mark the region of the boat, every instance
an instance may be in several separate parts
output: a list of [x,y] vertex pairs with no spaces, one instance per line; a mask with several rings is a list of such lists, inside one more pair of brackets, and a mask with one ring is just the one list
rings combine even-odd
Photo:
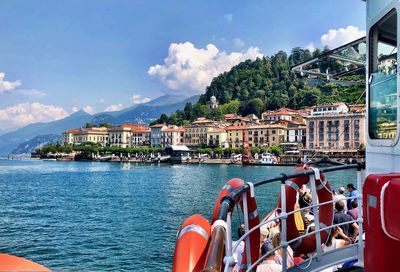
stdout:
[[261,158],[258,161],[259,164],[277,164],[278,162],[277,158],[272,154],[267,152],[265,152],[261,154]]
[[[398,12],[400,8],[400,0],[363,0],[367,6],[367,32],[366,43],[359,39],[344,46],[352,53],[361,54],[362,48],[366,52],[356,60],[346,56],[346,52],[332,51],[332,58],[349,63],[354,62],[360,63],[366,57],[366,83],[368,123],[365,128],[366,142],[366,163],[354,163],[321,168],[310,166],[305,162],[292,172],[254,182],[244,181],[238,178],[231,179],[223,185],[219,192],[210,220],[199,214],[188,217],[177,232],[172,268],[172,272],[191,271],[213,272],[228,271],[256,271],[259,264],[277,250],[282,250],[282,271],[320,271],[341,264],[347,267],[344,271],[400,271],[397,261],[400,254],[400,203],[398,199],[400,192],[400,105],[399,101],[400,89],[398,85],[400,75],[397,70],[400,27]],[[349,222],[333,224],[333,198],[329,180],[325,178],[325,174],[349,169],[357,170],[356,187],[360,189],[360,194],[345,198],[350,201],[358,200],[358,218]],[[280,195],[276,200],[276,206],[263,220],[259,213],[255,192],[258,187],[273,183],[280,184]],[[342,247],[327,251],[322,250],[331,232],[348,223],[358,224],[359,232],[354,242]],[[261,230],[272,224],[276,225],[281,237],[281,242],[276,246],[263,247],[263,254],[260,254],[260,242]],[[310,232],[299,231],[296,225],[295,214],[311,207],[314,217],[314,225]],[[311,206],[294,210],[298,189],[305,185],[309,186],[312,194]],[[235,243],[232,214],[238,212],[244,223],[244,233]],[[295,254],[304,257],[289,268],[287,254],[289,245]],[[240,243],[244,245],[241,262],[237,263],[234,254]],[[314,72],[314,76],[324,76],[329,80],[333,75]],[[318,58],[307,62],[315,62],[318,66]]]

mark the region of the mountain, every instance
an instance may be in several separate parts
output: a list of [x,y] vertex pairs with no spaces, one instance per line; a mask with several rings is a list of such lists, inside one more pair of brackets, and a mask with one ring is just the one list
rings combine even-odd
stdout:
[[43,135],[37,136],[32,139],[21,144],[15,149],[10,153],[15,154],[29,154],[33,152],[38,148],[40,148],[50,143],[55,143],[59,141],[60,139],[60,135],[56,134],[46,134],[48,135]]
[[200,96],[196,95],[185,99],[185,96],[163,96],[153,100],[147,103],[137,105],[124,109],[120,111],[110,113],[108,112],[99,113],[94,116],[91,122],[95,124],[108,123],[114,124],[131,123],[140,123],[147,124],[157,118],[163,113],[167,114],[171,114],[179,109],[183,109],[187,103],[196,103]]
[[0,154],[6,154],[17,148],[21,143],[28,141],[39,135],[54,134],[59,134],[63,131],[75,127],[79,127],[92,120],[92,115],[89,114],[82,110],[80,110],[63,119],[46,123],[37,123],[31,124],[11,132],[4,134],[0,136]]
[[155,99],[149,102],[124,109],[120,111],[110,112],[104,112],[93,115],[91,115],[82,110],[78,111],[63,119],[46,123],[37,123],[31,124],[11,132],[0,135],[0,154],[6,154],[18,149],[20,145],[28,141],[34,142],[36,136],[43,135],[55,134],[59,135],[64,131],[71,128],[81,127],[88,123],[98,124],[103,123],[110,123],[114,125],[125,123],[140,123],[147,124],[159,117],[162,113],[171,114],[179,109],[183,109],[186,103],[196,103],[200,99],[198,95],[187,98],[183,96],[173,96],[167,95]]

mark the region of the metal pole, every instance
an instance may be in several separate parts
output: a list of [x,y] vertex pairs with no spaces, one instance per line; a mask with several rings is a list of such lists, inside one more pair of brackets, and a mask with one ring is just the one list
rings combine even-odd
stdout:
[[[315,206],[313,208],[314,218],[315,230],[317,231],[316,236],[316,240],[317,258],[318,262],[320,260],[322,251],[321,248],[321,237],[320,232],[319,211],[319,207]],[[319,169],[315,168],[313,168],[314,172],[314,174],[310,175],[310,181],[312,197],[312,202],[313,206],[318,204],[318,199],[316,187],[316,173],[317,171],[319,174]]]
[[361,192],[359,191],[357,200],[358,202],[358,224],[359,228],[358,241],[358,264],[363,267],[364,262],[364,258],[363,251],[364,247],[363,236],[363,209],[362,188],[362,180],[361,169],[358,169],[357,174],[357,186],[358,190],[361,190]]
[[[247,198],[247,194],[246,191],[243,195],[242,199],[243,207],[243,215],[245,226],[245,233],[248,233],[249,231],[249,226],[248,211]],[[245,240],[245,245],[247,261],[247,265],[250,266],[251,264],[251,258],[250,243],[250,239],[249,235],[248,235]]]
[[286,179],[283,179],[281,185],[281,209],[282,209],[281,213],[282,219],[281,217],[282,227],[282,233],[281,237],[282,249],[282,271],[286,271],[287,269],[287,220],[286,193],[286,187],[285,183]]
[[227,216],[227,221],[226,219],[227,227],[225,235],[225,255],[226,257],[224,259],[225,263],[225,267],[224,271],[232,271],[232,267],[231,266],[233,253],[232,250],[232,240],[231,217],[231,213],[229,212]]

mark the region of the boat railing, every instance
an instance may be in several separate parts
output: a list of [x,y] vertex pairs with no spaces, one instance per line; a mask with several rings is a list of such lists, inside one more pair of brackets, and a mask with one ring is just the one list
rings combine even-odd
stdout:
[[[212,229],[210,246],[207,254],[206,267],[203,271],[221,271],[222,266],[226,272],[232,271],[234,264],[233,254],[238,246],[240,242],[244,241],[246,245],[246,255],[247,263],[241,265],[247,271],[251,271],[267,256],[278,249],[282,249],[282,271],[318,271],[325,268],[357,258],[357,266],[363,266],[363,245],[362,214],[362,194],[359,193],[358,196],[348,197],[338,200],[334,200],[318,203],[317,188],[316,181],[320,179],[320,174],[325,173],[349,169],[357,169],[357,188],[362,188],[362,177],[361,172],[364,167],[361,163],[337,166],[322,169],[315,168],[287,175],[283,174],[277,177],[255,183],[247,183],[239,189],[232,191],[230,195],[222,199],[217,220],[213,225]],[[281,208],[275,210],[280,214],[266,220],[249,230],[249,222],[247,202],[247,190],[251,190],[251,195],[254,195],[254,188],[266,184],[281,181]],[[280,219],[281,229],[280,229],[282,241],[280,245],[268,252],[253,263],[251,263],[250,242],[250,234],[255,231],[259,231],[261,227]],[[319,207],[326,205],[333,205],[334,202],[346,200],[350,200],[358,199],[358,219],[328,226],[319,223]],[[312,198],[312,202],[310,206],[294,210],[287,212],[286,201],[286,180],[306,175],[310,177],[309,183],[311,188]],[[357,223],[359,227],[358,239],[355,244],[351,244],[347,246],[327,252],[322,252],[321,231],[329,231],[333,228],[353,223]],[[290,268],[287,267],[287,249],[289,245],[311,235],[316,235],[316,249],[315,254],[303,263],[295,265]],[[313,210],[315,230],[299,236],[291,240],[287,241],[287,219],[289,215],[306,210]],[[243,214],[245,229],[244,235],[232,245],[232,232],[231,215],[229,211],[239,200],[243,201]],[[326,184],[320,183],[327,189]]]

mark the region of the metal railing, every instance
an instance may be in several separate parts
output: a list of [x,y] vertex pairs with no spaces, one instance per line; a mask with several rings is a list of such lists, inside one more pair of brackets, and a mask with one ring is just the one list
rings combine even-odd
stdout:
[[[314,168],[291,174],[281,174],[281,176],[254,183],[247,183],[241,187],[232,191],[230,195],[226,196],[222,199],[217,219],[213,224],[210,245],[207,256],[206,267],[203,271],[221,271],[223,266],[226,272],[232,271],[234,264],[233,254],[241,242],[244,241],[246,250],[247,263],[242,265],[246,267],[246,271],[252,271],[267,256],[278,249],[282,249],[282,271],[318,271],[333,265],[354,259],[358,259],[357,266],[363,266],[362,194],[360,193],[354,197],[347,197],[346,200],[358,199],[358,219],[329,226],[324,226],[319,223],[319,207],[326,205],[333,205],[335,202],[344,200],[335,200],[319,203],[317,193],[316,182],[319,178],[320,173],[325,173],[349,169],[357,169],[357,188],[362,189],[362,179],[361,170],[364,169],[364,165],[358,163],[321,169]],[[249,223],[247,201],[247,190],[252,190],[256,187],[278,181],[281,181],[281,202],[280,215],[266,220],[249,230]],[[250,248],[250,234],[265,225],[275,221],[280,219],[281,225],[281,241],[280,245],[266,253],[253,263],[251,263]],[[330,252],[322,253],[321,232],[352,223],[357,223],[359,228],[358,239],[357,243]],[[286,181],[300,176],[310,176],[309,184],[311,188],[312,198],[312,203],[310,206],[294,210],[287,212],[286,201]],[[311,235],[316,235],[316,247],[315,256],[303,262],[309,262],[306,267],[299,264],[289,268],[287,266],[287,249],[289,245]],[[313,209],[315,230],[297,237],[291,240],[287,241],[287,217],[303,210]],[[232,209],[240,199],[243,203],[243,214],[245,226],[245,234],[232,247],[232,229],[230,209]],[[321,183],[324,188],[329,191],[325,184]]]

